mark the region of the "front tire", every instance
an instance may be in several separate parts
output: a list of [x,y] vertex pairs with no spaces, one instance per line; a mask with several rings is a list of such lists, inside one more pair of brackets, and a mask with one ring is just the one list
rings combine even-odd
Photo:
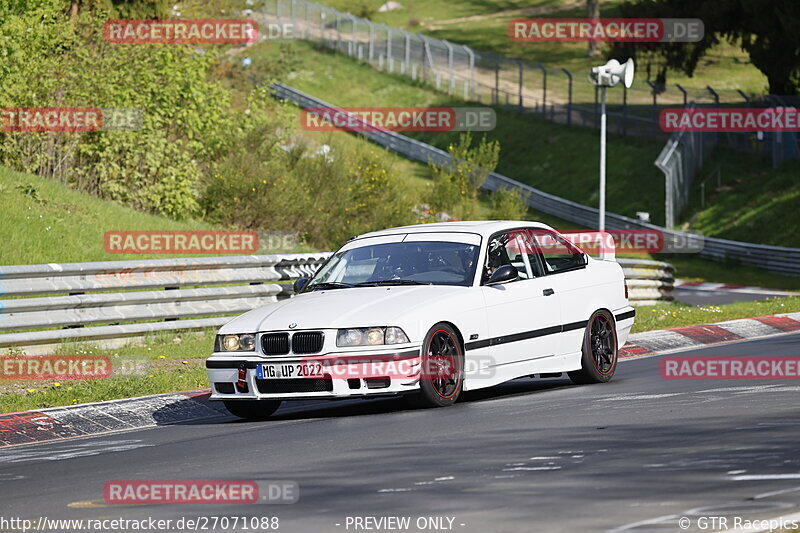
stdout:
[[612,313],[605,310],[597,310],[589,319],[585,333],[582,351],[582,370],[568,372],[570,379],[577,384],[604,383],[610,381],[615,372],[618,360],[618,351],[616,329]]
[[420,391],[412,397],[415,405],[422,407],[444,407],[449,406],[456,402],[462,391],[464,375],[464,355],[459,338],[455,331],[449,324],[440,323],[433,326],[427,334],[422,348],[420,382]]
[[265,419],[272,415],[279,407],[282,402],[279,400],[230,400],[222,402],[226,409],[233,415],[244,419],[257,420]]

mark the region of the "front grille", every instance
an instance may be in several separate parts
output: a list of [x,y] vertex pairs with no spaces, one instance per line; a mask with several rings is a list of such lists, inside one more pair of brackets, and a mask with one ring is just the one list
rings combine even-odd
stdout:
[[314,332],[300,332],[294,333],[291,340],[292,348],[292,352],[296,354],[311,354],[320,352],[323,347],[323,333],[318,331]]
[[285,355],[289,353],[289,333],[269,333],[263,335],[261,340],[263,352],[267,355]]
[[296,393],[319,392],[329,392],[333,390],[332,380],[329,378],[298,378],[294,379],[270,379],[256,380],[256,385],[259,392],[263,394]]

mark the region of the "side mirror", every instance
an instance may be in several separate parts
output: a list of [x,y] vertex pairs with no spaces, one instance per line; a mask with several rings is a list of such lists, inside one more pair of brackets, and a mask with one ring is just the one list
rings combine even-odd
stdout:
[[310,278],[302,277],[294,281],[293,285],[293,289],[295,294],[299,294],[306,287],[310,281]]
[[486,284],[487,285],[492,285],[505,283],[513,281],[519,278],[519,274],[516,268],[512,265],[503,265],[495,270],[490,276]]

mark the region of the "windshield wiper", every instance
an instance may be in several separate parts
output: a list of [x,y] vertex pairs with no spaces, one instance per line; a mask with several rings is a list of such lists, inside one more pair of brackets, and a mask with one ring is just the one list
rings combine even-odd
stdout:
[[357,286],[349,283],[339,282],[320,282],[311,286],[308,290],[325,289],[352,288]]
[[402,279],[392,279],[388,280],[383,280],[357,283],[356,286],[360,287],[365,286],[377,286],[400,285],[431,285],[431,283],[425,283],[418,281],[414,280]]

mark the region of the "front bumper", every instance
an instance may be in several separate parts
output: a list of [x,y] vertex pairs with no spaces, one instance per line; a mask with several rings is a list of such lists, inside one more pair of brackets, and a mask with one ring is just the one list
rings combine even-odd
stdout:
[[[396,395],[419,389],[420,345],[403,345],[402,348],[396,347],[303,356],[294,355],[280,356],[266,356],[253,353],[247,354],[215,353],[205,362],[211,387],[211,400],[300,399],[332,399]],[[257,379],[257,365],[266,363],[285,364],[308,363],[322,363],[325,368],[324,377],[282,379]]]

